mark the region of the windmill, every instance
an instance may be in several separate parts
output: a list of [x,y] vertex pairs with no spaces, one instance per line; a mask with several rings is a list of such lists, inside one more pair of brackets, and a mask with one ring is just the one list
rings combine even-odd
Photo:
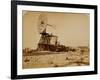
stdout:
[[46,14],[45,13],[41,13],[38,19],[38,31],[41,36],[39,42],[38,41],[38,46],[37,50],[42,51],[54,51],[56,49],[57,43],[57,36],[53,35],[54,34],[49,34],[47,31],[47,27],[51,27],[54,28],[54,25],[48,24],[48,20]]

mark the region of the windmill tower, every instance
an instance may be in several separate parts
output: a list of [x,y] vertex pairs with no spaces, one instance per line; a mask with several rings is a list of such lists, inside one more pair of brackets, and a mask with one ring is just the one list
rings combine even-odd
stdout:
[[51,33],[49,34],[47,31],[47,27],[53,27],[53,25],[48,24],[48,20],[46,15],[43,13],[41,13],[38,19],[38,31],[41,36],[39,41],[38,44],[37,50],[40,51],[55,51],[57,46],[57,36],[56,36]]

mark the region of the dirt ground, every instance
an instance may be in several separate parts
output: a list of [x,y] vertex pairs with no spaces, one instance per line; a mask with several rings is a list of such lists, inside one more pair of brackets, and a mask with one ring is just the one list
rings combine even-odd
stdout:
[[82,52],[84,53],[78,52],[74,52],[68,51],[70,52],[38,52],[32,53],[28,55],[23,55],[23,59],[22,64],[23,69],[35,68],[39,68],[54,67],[60,67],[75,66],[80,66],[89,65],[89,52]]

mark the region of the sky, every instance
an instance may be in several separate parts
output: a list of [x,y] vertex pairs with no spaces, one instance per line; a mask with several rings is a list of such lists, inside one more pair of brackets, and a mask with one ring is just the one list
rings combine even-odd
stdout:
[[[48,21],[47,23],[54,26],[54,28],[51,28],[53,34],[58,36],[58,42],[59,40],[60,44],[62,44],[66,46],[88,46],[89,44],[90,39],[89,41],[90,34],[88,33],[90,33],[89,28],[90,30],[89,25],[90,27],[89,22],[90,22],[89,19],[89,14],[83,13],[69,13],[65,12],[67,13],[55,12],[41,12],[27,11],[23,11],[22,22],[22,27],[23,29],[22,34],[23,36],[22,41],[23,49],[25,48],[29,48],[36,49],[40,38],[40,35],[38,31],[38,27],[39,17],[41,13],[45,14],[47,17]],[[50,28],[49,26],[48,29]]]

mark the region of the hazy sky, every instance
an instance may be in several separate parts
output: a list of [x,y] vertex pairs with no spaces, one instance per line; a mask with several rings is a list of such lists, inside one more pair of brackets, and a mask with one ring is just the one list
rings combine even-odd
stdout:
[[[56,28],[53,29],[55,33],[58,37],[58,42],[59,40],[60,44],[63,44],[67,46],[87,46],[89,43],[89,34],[90,36],[89,31],[89,14],[84,14],[80,13],[82,14],[76,13],[59,13],[49,12],[45,12],[45,16],[46,15],[48,19],[48,23],[55,26]],[[35,48],[33,49],[37,48],[37,45],[40,38],[40,34],[38,32],[38,22],[39,14],[40,16],[41,12],[35,12],[27,11],[23,11],[23,48]]]

